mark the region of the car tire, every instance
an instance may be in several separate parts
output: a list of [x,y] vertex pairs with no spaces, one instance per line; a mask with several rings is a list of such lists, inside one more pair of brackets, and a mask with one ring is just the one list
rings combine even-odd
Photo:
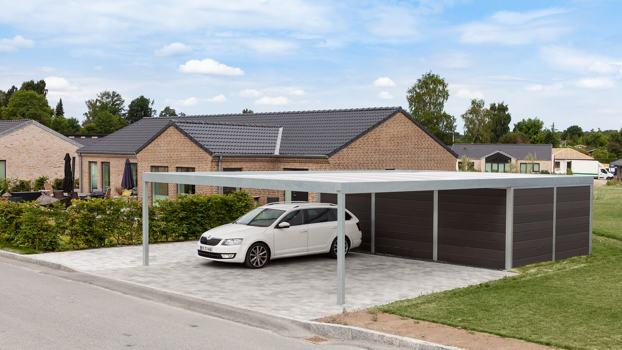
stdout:
[[[331,246],[331,248],[329,254],[332,258],[337,258],[337,238],[335,238],[332,243]],[[345,246],[346,250],[345,251],[346,255],[348,254],[350,247],[350,243],[348,239],[346,237],[345,242]]]
[[247,251],[245,260],[244,264],[249,268],[255,269],[262,268],[267,265],[270,259],[270,253],[269,249],[267,245],[263,243],[253,243]]

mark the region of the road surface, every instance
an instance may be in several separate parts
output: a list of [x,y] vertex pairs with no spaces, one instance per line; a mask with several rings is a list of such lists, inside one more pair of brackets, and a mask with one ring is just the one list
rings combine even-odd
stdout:
[[376,344],[364,345],[332,341],[315,344],[302,339],[289,338],[271,332],[111,291],[95,286],[62,278],[48,272],[47,268],[12,261],[0,258],[0,349],[115,349],[128,348],[143,349],[302,349],[341,350],[378,348]]

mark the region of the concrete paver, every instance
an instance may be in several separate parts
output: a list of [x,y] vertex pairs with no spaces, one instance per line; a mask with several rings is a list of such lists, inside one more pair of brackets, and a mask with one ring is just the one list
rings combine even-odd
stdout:
[[336,260],[323,256],[313,256],[276,260],[263,269],[252,270],[239,265],[207,261],[196,256],[196,242],[181,242],[150,245],[150,266],[142,266],[142,247],[135,246],[40,254],[31,256],[37,259],[63,264],[76,270],[148,286],[220,303],[303,320],[307,320],[341,312],[344,308],[350,311],[426,294],[480,283],[501,278],[512,274],[503,271],[359,253],[349,253],[346,262],[346,305],[336,306]]

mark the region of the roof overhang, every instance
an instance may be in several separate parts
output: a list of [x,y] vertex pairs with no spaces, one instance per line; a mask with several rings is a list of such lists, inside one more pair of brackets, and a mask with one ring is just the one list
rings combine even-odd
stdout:
[[371,193],[470,189],[493,188],[527,188],[550,187],[587,186],[593,184],[593,178],[589,176],[569,175],[541,175],[506,173],[465,172],[443,171],[403,171],[329,171],[281,172],[201,172],[187,173],[165,172],[145,172],[142,177],[143,181],[152,182],[234,187],[331,193]]

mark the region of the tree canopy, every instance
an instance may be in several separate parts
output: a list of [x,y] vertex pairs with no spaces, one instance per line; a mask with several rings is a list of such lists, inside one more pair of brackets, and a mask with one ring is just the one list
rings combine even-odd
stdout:
[[438,75],[428,72],[423,75],[417,81],[407,92],[407,99],[411,116],[446,144],[452,144],[456,126],[455,123],[455,118],[444,111],[444,105],[449,97],[448,86],[444,79]]
[[509,133],[510,129],[511,115],[508,106],[502,102],[500,103],[492,103],[489,108],[490,114],[490,142],[494,143],[498,143],[501,137]]
[[141,95],[137,98],[131,101],[128,107],[127,113],[124,118],[129,124],[133,123],[141,119],[154,117],[156,115],[156,111],[153,107],[154,101],[147,98]]
[[55,111],[55,117],[64,116],[64,110],[63,106],[62,99],[59,99],[59,101],[56,106]]
[[39,122],[44,125],[50,126],[52,119],[53,111],[49,106],[45,96],[39,94],[34,91],[28,90],[21,90],[14,93],[11,97],[6,107],[2,107],[2,119],[32,119]]
[[464,121],[465,137],[470,143],[486,143],[490,142],[490,116],[491,114],[490,110],[486,109],[484,100],[480,99],[473,99],[471,102],[470,108],[461,116]]
[[34,91],[39,94],[45,96],[43,97],[47,96],[48,91],[46,87],[46,84],[45,80],[40,80],[36,82],[33,80],[29,80],[31,81],[26,81],[22,83],[20,90],[27,90]]
[[112,114],[119,116],[123,116],[125,109],[124,105],[125,101],[120,94],[115,91],[101,91],[95,99],[91,99],[86,101],[87,111],[84,115],[87,122],[92,122],[97,114],[101,111],[107,111]]
[[527,118],[529,119],[524,119],[520,121],[514,125],[514,132],[521,132],[527,135],[531,139],[536,137],[540,133],[541,133],[544,125],[543,121],[537,118]]
[[170,117],[177,116],[177,111],[169,106],[167,106],[159,112],[159,117]]

